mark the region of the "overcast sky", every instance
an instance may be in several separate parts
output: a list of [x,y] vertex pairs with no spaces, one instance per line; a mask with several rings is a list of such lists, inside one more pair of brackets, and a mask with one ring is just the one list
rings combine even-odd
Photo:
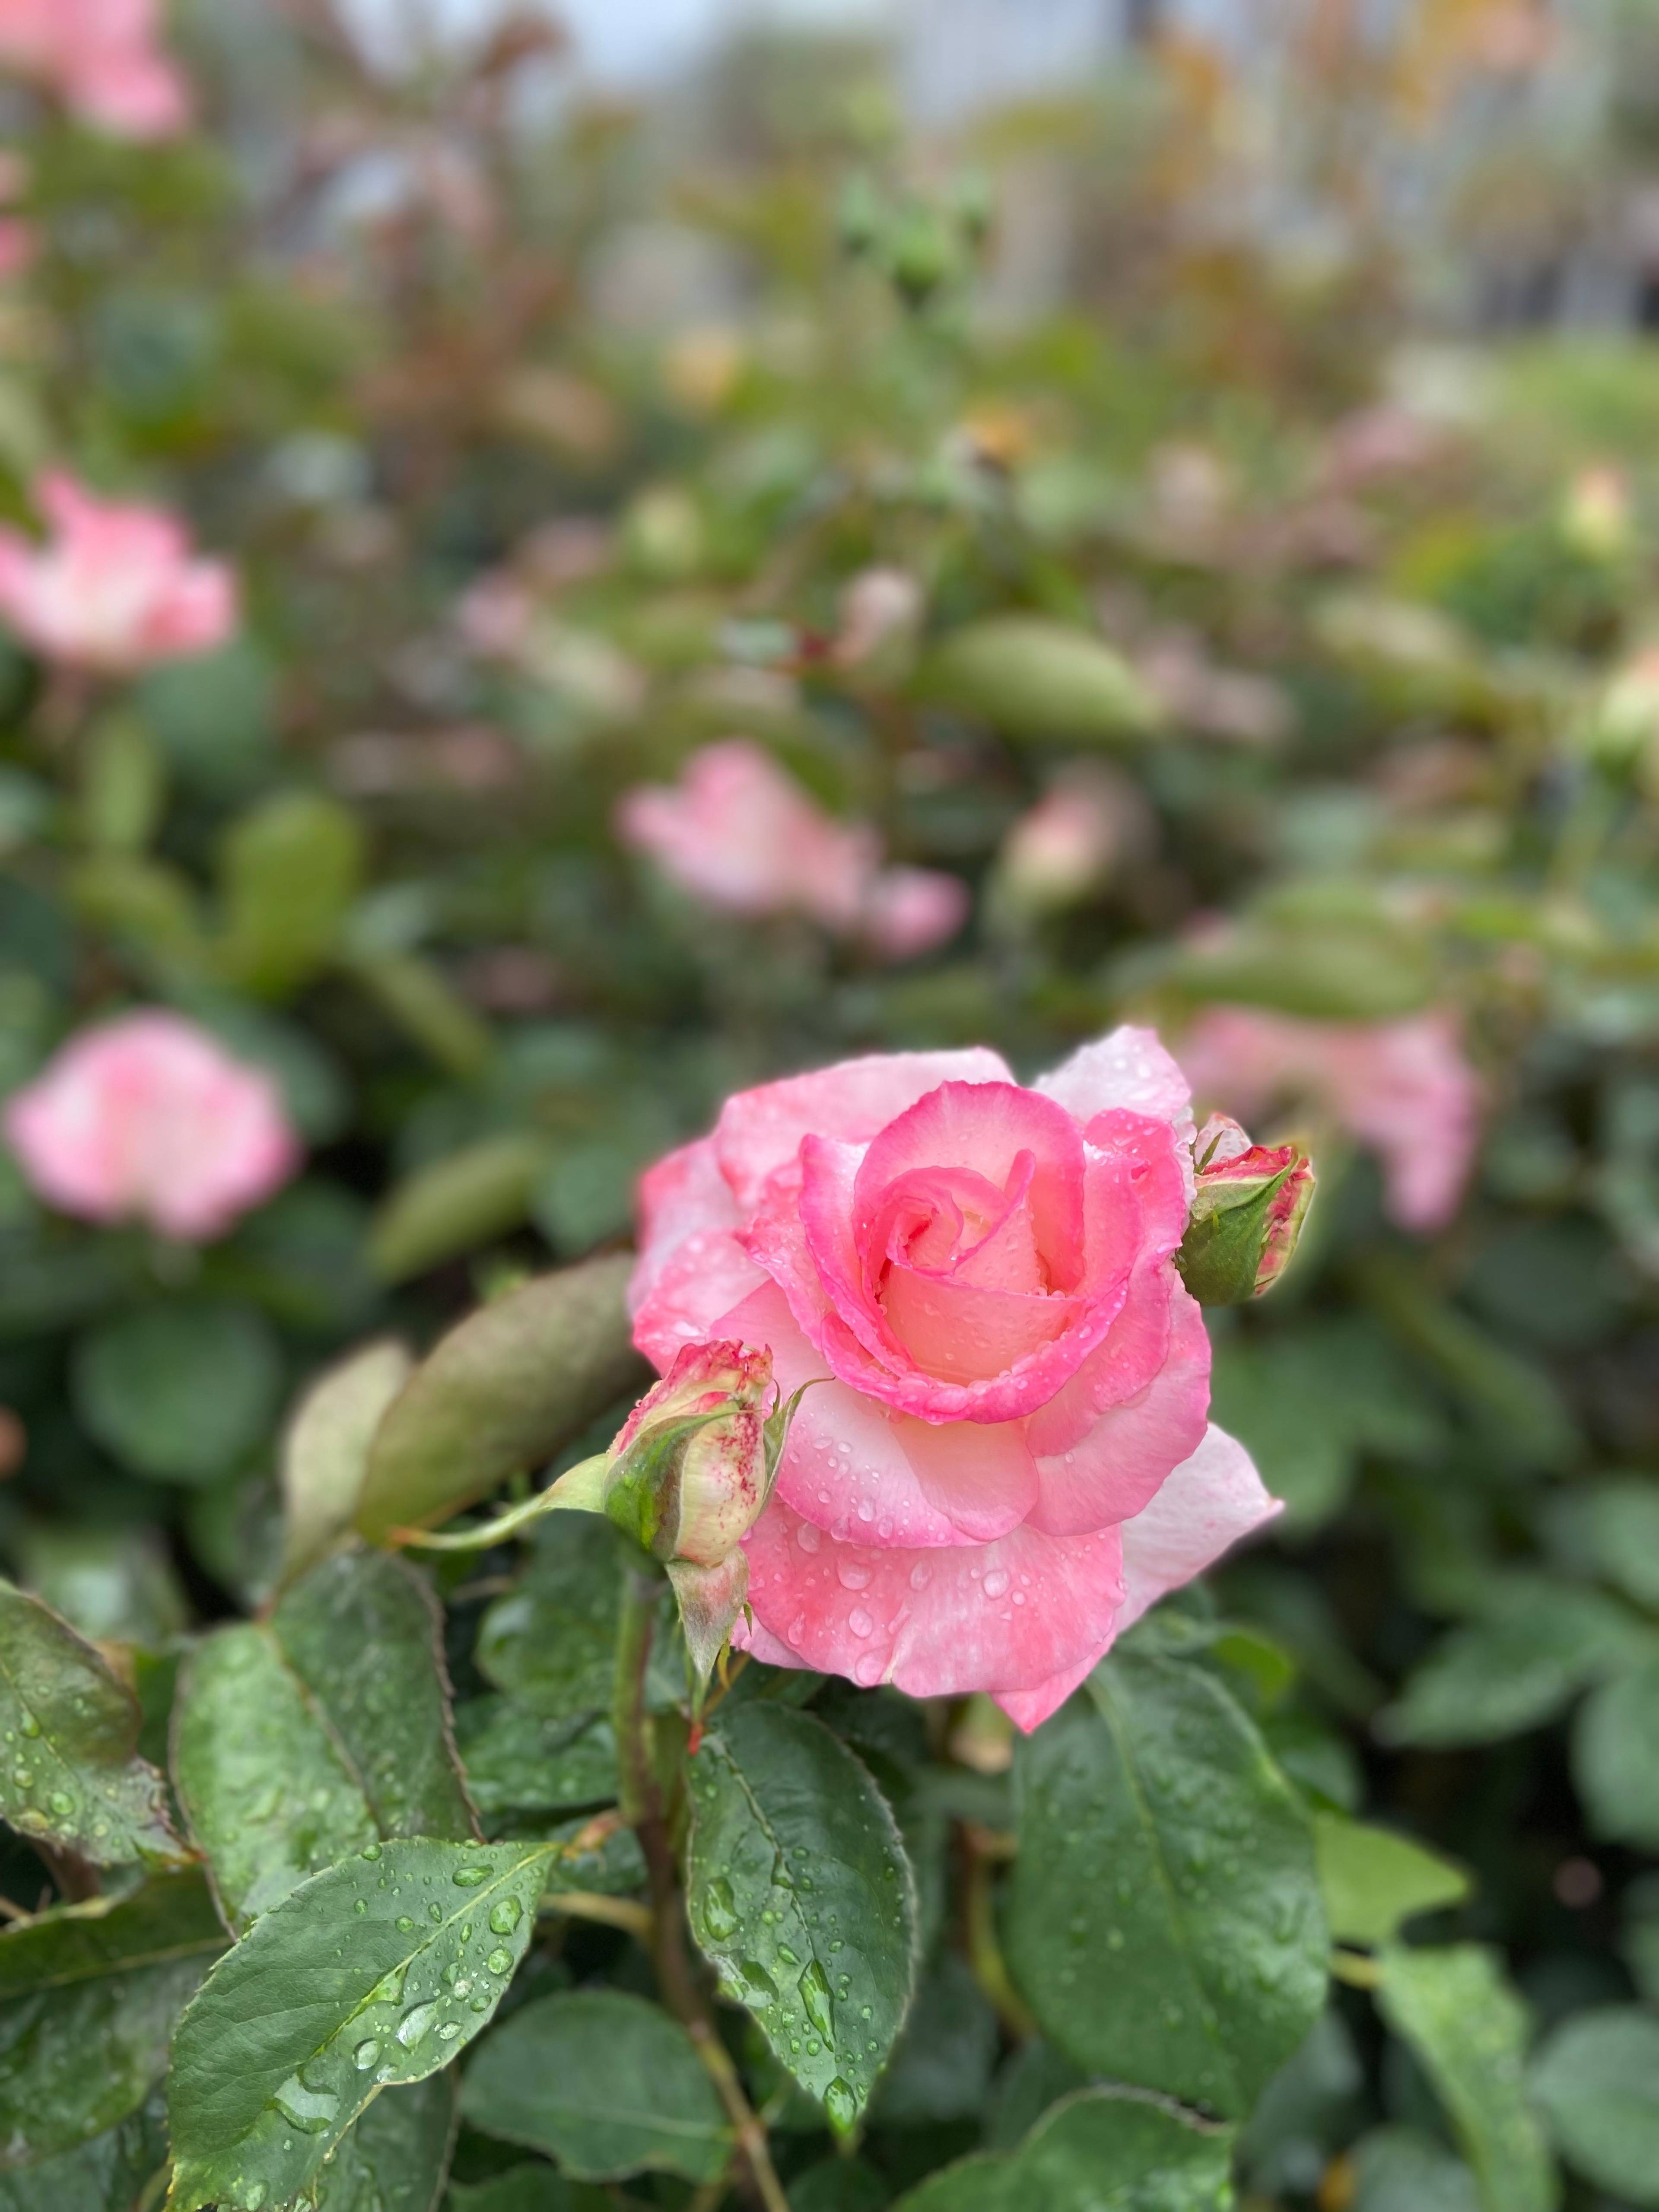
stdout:
[[[890,20],[896,0],[558,0],[549,7],[574,31],[586,72],[611,82],[643,82],[672,70],[720,27],[747,19],[838,21]],[[498,12],[504,0],[413,0],[433,21],[460,29],[471,28]],[[392,33],[412,0],[346,0],[347,9],[363,27]]]

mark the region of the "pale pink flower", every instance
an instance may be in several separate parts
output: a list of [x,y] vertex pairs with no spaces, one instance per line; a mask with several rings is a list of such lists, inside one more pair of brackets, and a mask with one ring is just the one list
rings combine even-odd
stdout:
[[225,1232],[240,1215],[264,1200],[295,1171],[301,1153],[275,1084],[268,1075],[229,1056],[212,1037],[183,1017],[161,1010],[143,1010],[80,1033],[63,1048],[34,1081],[9,1099],[3,1112],[3,1131],[33,1191],[60,1211],[103,1224],[139,1218],[176,1240],[207,1243]]
[[1020,912],[1036,914],[1072,906],[1102,887],[1127,848],[1145,842],[1148,826],[1145,802],[1127,781],[1104,770],[1078,773],[1058,782],[1012,825],[1002,844],[997,874],[1005,894]]
[[833,932],[849,933],[859,926],[877,859],[876,842],[868,829],[836,824],[757,745],[735,739],[704,747],[688,761],[677,787],[640,786],[625,795],[618,811],[617,827],[625,843],[650,855],[677,885],[714,908],[753,918],[800,912]]
[[1384,1170],[1389,1212],[1403,1228],[1426,1232],[1443,1227],[1456,1211],[1478,1142],[1480,1091],[1477,1078],[1462,1054],[1456,1019],[1443,1010],[1382,1023],[1324,1023],[1243,1007],[1212,1007],[1200,1016],[1180,1046],[1180,1060],[1197,1098],[1253,1120],[1275,1102],[1310,1102],[1379,1157]]
[[99,501],[64,472],[47,475],[38,488],[38,501],[52,526],[52,536],[41,544],[10,529],[0,529],[0,616],[24,642],[49,659],[103,675],[128,674],[159,661],[203,653],[225,641],[236,620],[236,591],[233,574],[221,562],[193,558],[183,526],[166,512]]
[[951,939],[963,926],[971,907],[970,892],[961,878],[945,872],[898,866],[877,873],[867,890],[861,927],[866,941],[882,959],[898,963],[918,957]]
[[0,64],[35,78],[59,96],[76,116],[116,136],[141,140],[167,137],[182,129],[191,115],[188,88],[180,72],[157,48],[157,0],[0,0]]
[[33,263],[37,251],[38,241],[34,226],[15,217],[0,216],[0,282],[5,282],[25,272]]
[[1242,1446],[1206,1425],[1210,1352],[1200,1312],[1175,1269],[1193,1192],[1193,1122],[1186,1081],[1152,1032],[1124,1029],[1080,1052],[1031,1090],[1017,1085],[999,1055],[981,1049],[873,1057],[763,1087],[728,1100],[713,1134],[665,1158],[642,1182],[641,1257],[630,1290],[636,1343],[666,1373],[685,1344],[732,1341],[769,1348],[780,1390],[802,1396],[769,1501],[746,1540],[753,1620],[733,1635],[764,1658],[929,1695],[988,1691],[1027,1729],[1063,1702],[1133,1618],[1276,1511]]
[[912,641],[920,629],[925,604],[921,585],[906,570],[873,566],[854,577],[841,593],[838,630],[830,647],[830,659],[840,666],[855,668],[868,661],[891,643]]

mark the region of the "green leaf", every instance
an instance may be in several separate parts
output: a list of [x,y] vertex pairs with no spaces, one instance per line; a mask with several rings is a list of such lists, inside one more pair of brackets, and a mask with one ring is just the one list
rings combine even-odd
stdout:
[[330,1369],[311,1388],[299,1405],[283,1440],[280,1472],[284,1511],[283,1580],[290,1580],[319,1559],[352,1523],[367,1471],[370,1446],[382,1416],[413,1372],[413,1361],[403,1345],[389,1340],[370,1345]]
[[1376,1719],[1376,1733],[1386,1742],[1445,1746],[1489,1742],[1540,1725],[1553,1717],[1584,1687],[1641,1656],[1650,1634],[1623,1607],[1598,1593],[1528,1576],[1521,1588],[1496,1600],[1488,1616],[1451,1631],[1411,1675],[1399,1699]]
[[141,1717],[137,1704],[94,1649],[41,1602],[0,1580],[0,1733],[10,1747],[0,1763],[0,1814],[19,1832],[44,1838],[103,1866],[131,1863],[176,1863],[185,1855],[169,1823],[164,1778],[137,1753]]
[[483,1307],[441,1340],[389,1408],[375,1436],[356,1520],[362,1534],[377,1541],[397,1526],[429,1526],[493,1490],[512,1474],[541,1468],[645,1371],[633,1347],[623,1294],[633,1262],[614,1255],[541,1279]]
[[986,2106],[1000,2044],[996,2016],[960,1952],[946,1948],[922,1980],[886,2073],[877,2091],[872,2116],[878,2128],[978,2118]]
[[485,1139],[420,1169],[392,1189],[378,1209],[369,1232],[368,1257],[375,1275],[384,1283],[398,1285],[520,1228],[528,1216],[532,1198],[547,1168],[549,1153],[544,1138],[520,1134]]
[[0,2212],[123,2212],[137,2203],[147,2185],[161,2173],[167,2157],[164,2103],[158,2093],[122,2122],[72,2148],[24,2167],[0,2171]]
[[1370,1946],[1389,1942],[1412,1916],[1462,1902],[1470,1893],[1470,1880],[1463,1869],[1407,1837],[1330,1812],[1316,1811],[1313,1816],[1316,1866],[1331,1935],[1334,1941]]
[[603,1718],[574,1723],[568,1719],[549,1720],[504,1696],[476,1699],[457,1711],[457,1739],[469,1794],[484,1818],[492,1819],[510,1811],[567,1813],[612,1802],[617,1791],[615,1740],[610,1723]]
[[985,619],[957,630],[932,655],[919,679],[925,696],[995,726],[1004,735],[1020,742],[1053,741],[1077,747],[1141,739],[1156,732],[1161,717],[1156,703],[1123,659],[1099,637],[1042,617],[1010,614]]
[[1649,1850],[1659,1848],[1659,1661],[1608,1682],[1593,1692],[1576,1718],[1571,1747],[1574,1777],[1593,1829],[1599,1836]]
[[252,1309],[219,1302],[179,1299],[137,1308],[95,1328],[76,1346],[70,1382],[76,1411],[89,1432],[133,1471],[161,1480],[191,1485],[210,1482],[230,1470],[265,1437],[275,1417],[283,1382],[281,1352],[267,1323]]
[[[452,2182],[446,2200],[447,2212],[574,2212],[579,2199],[570,2185],[543,2160],[518,2166],[474,2185]],[[587,2212],[592,2192],[582,2190],[583,2212]]]
[[315,1702],[285,1660],[275,1637],[265,1626],[238,1625],[218,1631],[192,1655],[183,1674],[175,1711],[173,1760],[174,1784],[193,1839],[206,1856],[228,1923],[239,1934],[308,1876],[375,1840],[378,1832],[363,1790]]
[[540,1529],[530,1564],[517,1589],[493,1603],[481,1624],[475,1659],[483,1675],[535,1715],[570,1723],[608,1708],[611,1694],[617,1603],[617,1539],[606,1521],[562,1514]]
[[220,872],[225,927],[219,961],[228,976],[241,987],[262,996],[283,996],[328,961],[360,887],[364,863],[363,835],[350,811],[319,793],[288,792],[264,799],[233,824],[222,844]]
[[860,1759],[814,1717],[782,1706],[757,1702],[720,1717],[688,1769],[692,1817],[687,1867],[688,1910],[696,1942],[718,1969],[723,1994],[750,2009],[780,2062],[844,2130],[865,2107],[901,2028],[916,1982],[916,1906],[914,1881],[892,1814]]
[[1231,2130],[1206,2125],[1176,2107],[1116,2087],[1080,2090],[1047,2112],[1016,2152],[978,2156],[943,2169],[899,2200],[893,2212],[1227,2212],[1233,2201],[1231,2183]]
[[328,1559],[289,1592],[268,1622],[222,1629],[199,1649],[185,1668],[175,1726],[174,1777],[195,1839],[207,1855],[227,1917],[240,1933],[309,1875],[380,1838],[428,1834],[464,1841],[477,1832],[451,1741],[435,1605],[425,1586],[398,1560],[359,1552]]
[[1600,2187],[1641,2208],[1659,2206],[1659,2017],[1634,2005],[1580,2012],[1565,2021],[1547,2042],[1532,2069],[1531,2087],[1563,2155],[1576,2170]]
[[1352,2212],[1480,2212],[1479,2192],[1471,2170],[1438,2141],[1400,2126],[1374,2130],[1355,2148],[1354,2160],[1356,2187]]
[[468,2070],[462,2099],[462,2112],[471,2127],[547,2154],[575,2179],[603,2182],[647,2171],[672,2172],[696,2183],[719,2178],[731,2156],[732,2136],[718,2095],[685,2030],[658,2006],[623,1991],[596,1990],[548,1996],[525,2006],[492,2035]]
[[1376,1999],[1388,2026],[1408,2045],[1438,2094],[1476,2178],[1484,2212],[1553,2212],[1560,2198],[1557,2178],[1544,2135],[1527,2095],[1524,2067],[1528,2021],[1526,2008],[1504,1979],[1498,1954],[1481,1946],[1462,1945],[1433,1949],[1393,1948],[1381,1954],[1384,1974]]
[[192,1869],[159,1876],[121,1900],[102,1898],[52,1911],[0,1936],[0,2166],[45,2160],[87,2142],[136,2112],[164,2069],[174,2021],[226,1942],[201,1874]]
[[1312,2027],[1325,1999],[1328,1939],[1309,1819],[1247,1717],[1213,1674],[1192,1662],[1123,1653],[1103,1663],[1079,1698],[1020,1746],[1016,1765],[1020,1850],[1015,1864],[1007,1931],[1008,1964],[1047,2036],[1086,2069],[1240,2118]]
[[446,2182],[457,2123],[457,2088],[452,2069],[407,2087],[387,2089],[373,2100],[341,2141],[317,2184],[314,2212],[433,2212]]
[[173,2043],[168,2100],[176,2169],[168,2203],[181,2212],[214,2203],[250,2212],[287,2203],[306,2189],[347,2128],[379,2088],[425,2079],[447,2063],[486,2025],[527,1945],[552,1847],[545,1844],[484,1846],[411,1838],[377,1845],[309,1879],[260,1919],[213,1971],[179,2022]]
[[359,1551],[326,1559],[283,1596],[270,1625],[289,1662],[323,1709],[363,1786],[374,1819],[383,1837],[425,1835],[461,1841],[477,1832],[453,1747],[441,1650],[442,1616],[428,1585],[404,1561]]
[[1592,1554],[1600,1571],[1639,1604],[1659,1609],[1659,1486],[1651,1480],[1635,1477],[1600,1485],[1587,1502],[1587,1533]]

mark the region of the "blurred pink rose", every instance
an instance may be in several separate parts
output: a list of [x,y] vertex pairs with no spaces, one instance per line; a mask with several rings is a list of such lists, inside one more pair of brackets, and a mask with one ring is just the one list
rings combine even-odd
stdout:
[[796,910],[834,931],[848,932],[857,925],[876,854],[871,833],[836,824],[759,747],[740,739],[705,746],[688,761],[677,787],[639,787],[623,796],[617,823],[624,842],[654,859],[672,880],[695,896],[726,911],[757,917]]
[[0,216],[0,283],[25,272],[33,261],[37,248],[37,239],[33,225],[16,218]]
[[1389,1212],[1404,1228],[1427,1232],[1442,1227],[1456,1211],[1478,1142],[1480,1084],[1462,1054],[1456,1020],[1443,1011],[1375,1024],[1321,1023],[1243,1007],[1213,1007],[1200,1016],[1180,1046],[1180,1059],[1196,1097],[1251,1120],[1277,1100],[1308,1099],[1379,1156],[1384,1168]]
[[1062,909],[1082,900],[1102,887],[1127,851],[1149,842],[1151,825],[1146,802],[1128,780],[1105,769],[1079,772],[1062,779],[1013,824],[1004,840],[998,864],[999,884],[1018,912],[1034,914]]
[[808,1382],[765,1510],[746,1539],[753,1622],[735,1633],[763,1658],[932,1695],[986,1690],[1028,1729],[1060,1705],[1133,1618],[1276,1510],[1243,1448],[1206,1424],[1210,1352],[1200,1314],[1174,1268],[1193,1191],[1192,1115],[1182,1073],[1150,1031],[1121,1029],[1026,1090],[993,1052],[975,1050],[871,1057],[731,1098],[713,1134],[669,1156],[643,1179],[641,1256],[631,1289],[636,1343],[665,1372],[684,1344],[729,1340],[769,1347],[782,1393]]
[[916,957],[955,937],[968,918],[972,901],[966,884],[946,872],[896,866],[877,874],[866,892],[862,927],[867,941],[883,958],[896,963]]
[[136,1218],[179,1241],[210,1242],[286,1182],[299,1164],[299,1146],[271,1078],[232,1058],[197,1025],[167,1011],[131,1012],[70,1039],[33,1083],[13,1095],[3,1110],[3,1132],[37,1194],[65,1212],[106,1224]]
[[55,92],[77,117],[118,137],[152,140],[182,130],[190,116],[189,90],[180,71],[156,48],[158,0],[0,0],[0,66],[9,66],[40,81]]
[[26,643],[51,660],[106,675],[128,674],[157,661],[198,653],[223,642],[237,619],[234,575],[222,562],[191,558],[185,531],[173,517],[151,508],[99,501],[67,475],[56,471],[41,480],[37,498],[53,530],[44,545],[9,529],[0,529],[0,616]]
[[641,786],[625,794],[617,811],[617,831],[626,844],[651,856],[674,883],[708,905],[754,919],[792,912],[804,915],[837,936],[863,935],[880,957],[896,961],[915,957],[941,943],[962,927],[970,902],[965,884],[945,872],[910,868],[881,869],[879,842],[869,827],[836,823],[757,745],[735,738],[706,747],[690,757],[676,787]]

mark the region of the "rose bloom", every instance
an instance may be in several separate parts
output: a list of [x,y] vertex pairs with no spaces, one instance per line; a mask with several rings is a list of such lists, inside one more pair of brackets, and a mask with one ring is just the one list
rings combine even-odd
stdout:
[[1477,1078],[1462,1054],[1455,1018],[1441,1011],[1382,1023],[1326,1023],[1243,1007],[1214,1007],[1201,1014],[1180,1046],[1180,1060],[1198,1099],[1250,1120],[1277,1101],[1307,1100],[1378,1156],[1384,1170],[1387,1211],[1402,1228],[1425,1233],[1443,1227],[1456,1212],[1478,1142],[1480,1090]]
[[944,872],[879,866],[880,846],[869,827],[835,822],[758,745],[736,738],[704,747],[689,758],[678,786],[640,786],[624,795],[617,811],[617,830],[624,843],[649,855],[676,885],[711,907],[753,919],[799,912],[839,936],[862,935],[882,957],[895,960],[911,958],[955,935],[970,904],[965,886]]
[[270,1077],[230,1057],[212,1037],[181,1016],[144,1009],[82,1032],[65,1044],[34,1081],[12,1096],[3,1112],[3,1132],[33,1191],[60,1211],[104,1224],[137,1218],[178,1241],[210,1242],[287,1181],[298,1165],[301,1151]]
[[713,1134],[671,1154],[642,1181],[641,1256],[630,1291],[636,1343],[663,1372],[685,1344],[726,1340],[769,1347],[785,1395],[807,1382],[767,1507],[747,1537],[752,1626],[740,1620],[733,1639],[767,1660],[931,1695],[988,1691],[1027,1729],[1059,1706],[1133,1619],[1277,1510],[1241,1445],[1207,1425],[1210,1350],[1200,1313],[1174,1267],[1193,1192],[1193,1123],[1186,1081],[1152,1032],[1121,1028],[1028,1090],[986,1049],[873,1057],[765,1086],[728,1100]]
[[182,129],[189,118],[190,100],[185,79],[157,48],[157,0],[0,0],[0,66],[9,66],[40,81],[58,94],[76,116],[116,136],[141,140],[167,137]]
[[125,675],[158,661],[203,653],[223,641],[235,625],[237,593],[230,571],[220,562],[191,558],[186,533],[173,516],[143,507],[101,502],[60,471],[43,478],[38,501],[52,526],[52,537],[42,545],[10,529],[0,529],[0,616],[27,645],[50,660],[106,675]]

